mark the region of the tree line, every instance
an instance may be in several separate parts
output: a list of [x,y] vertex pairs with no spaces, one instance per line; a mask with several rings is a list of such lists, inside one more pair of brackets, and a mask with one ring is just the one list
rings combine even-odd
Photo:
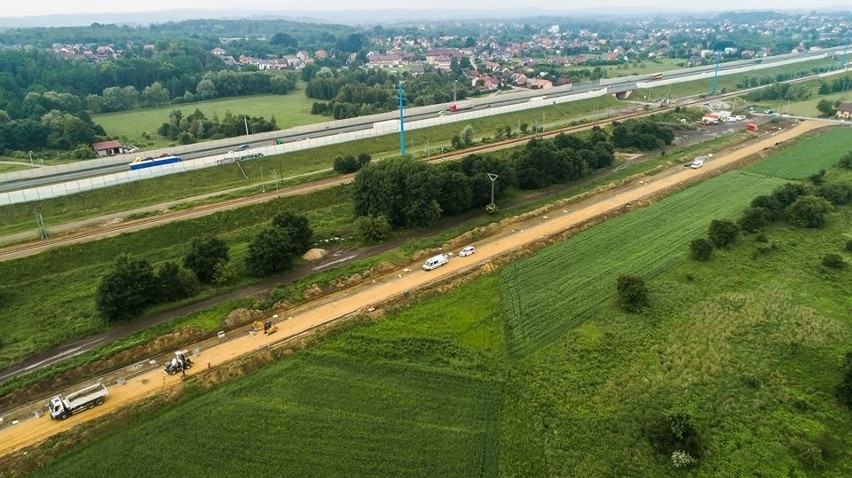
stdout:
[[[118,257],[109,271],[101,278],[95,294],[95,307],[99,314],[110,321],[128,320],[137,317],[153,305],[171,302],[194,296],[202,285],[222,285],[233,281],[239,275],[231,261],[229,247],[222,239],[214,236],[200,236],[192,239],[180,263],[173,261],[167,261],[154,268],[148,260],[124,254]],[[308,220],[304,216],[285,211],[275,215],[268,226],[259,232],[249,245],[244,261],[246,273],[256,277],[264,277],[289,269],[298,257],[309,249],[313,234]]]
[[200,139],[219,139],[244,135],[247,127],[253,133],[273,131],[279,129],[274,115],[268,121],[263,117],[251,117],[245,114],[235,115],[227,110],[221,120],[215,113],[212,118],[208,118],[197,108],[192,114],[186,116],[179,110],[174,110],[169,113],[168,121],[164,122],[157,130],[158,134],[173,140],[177,140],[182,144],[190,144]]
[[[495,200],[503,197],[510,188],[535,189],[582,179],[593,171],[613,164],[615,147],[614,134],[596,126],[586,134],[578,135],[559,134],[552,139],[532,139],[522,148],[503,156],[471,154],[459,161],[431,165],[406,158],[400,158],[368,163],[357,174],[353,190],[353,200],[356,216],[376,218],[383,217],[394,228],[433,226],[441,217],[454,215],[491,204],[492,185]],[[619,140],[624,146],[644,149],[657,143],[642,139],[646,135],[653,135],[662,144],[670,144],[674,136],[669,128],[656,125],[647,120],[633,120],[616,125],[613,131],[623,131],[624,137]],[[492,184],[489,174],[497,174],[497,180]]]

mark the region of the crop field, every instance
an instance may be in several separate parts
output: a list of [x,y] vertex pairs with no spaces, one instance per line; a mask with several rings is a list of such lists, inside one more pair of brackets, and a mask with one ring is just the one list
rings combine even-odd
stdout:
[[786,179],[803,179],[822,169],[827,169],[836,164],[841,156],[852,151],[852,128],[833,128],[823,134],[800,137],[793,146],[784,148],[767,159],[745,168],[751,172],[769,175]]
[[686,255],[689,242],[705,232],[712,219],[734,217],[757,195],[767,193],[784,182],[778,179],[740,172],[732,172],[704,182],[675,195],[666,198],[653,205],[613,219],[580,233],[564,242],[546,249],[527,259],[507,267],[503,274],[502,289],[504,300],[508,347],[515,354],[521,356],[542,348],[596,312],[614,292],[616,278],[621,274],[636,274],[649,278],[668,268]]
[[[108,135],[121,138],[139,146],[167,145],[172,141],[158,136],[156,132],[159,127],[168,120],[169,113],[174,110],[181,110],[185,117],[198,109],[209,119],[216,115],[221,119],[228,110],[234,115],[245,114],[264,117],[268,120],[274,116],[280,129],[326,121],[326,117],[310,114],[312,105],[316,100],[304,96],[304,85],[300,84],[298,88],[285,95],[256,95],[240,97],[216,99],[198,102],[95,115],[92,118],[94,122],[102,125]],[[143,132],[148,134],[151,140],[142,137]]]
[[552,346],[520,363],[507,388],[502,423],[500,468],[503,475],[552,476],[569,469],[576,476],[684,476],[684,471],[673,468],[667,453],[654,449],[648,433],[670,409],[687,410],[705,449],[694,471],[686,473],[698,477],[739,476],[848,476],[852,463],[852,417],[834,396],[843,356],[852,342],[852,320],[849,315],[852,270],[829,272],[818,265],[823,253],[839,253],[852,232],[852,208],[846,207],[831,215],[826,230],[810,231],[779,226],[766,231],[767,239],[779,247],[772,254],[755,256],[759,243],[748,235],[729,251],[717,252],[707,264],[685,260],[649,281],[651,308],[634,316],[609,305],[558,339]]
[[[121,466],[123,476],[330,476],[426,476],[467,477],[496,475],[502,385],[495,379],[488,353],[501,353],[501,328],[499,322],[499,296],[483,297],[475,308],[468,305],[476,292],[493,289],[497,281],[492,276],[474,284],[466,290],[447,294],[425,305],[395,313],[392,319],[343,332],[319,346],[273,364],[248,377],[202,394],[192,394],[162,413],[140,420],[123,430],[102,437],[91,446],[75,450],[40,472],[41,476],[106,476]],[[126,461],[126,450],[135,450],[133,460]]]
[[[336,155],[365,152],[377,157],[398,154],[399,137],[396,133],[380,137],[296,152],[250,161],[243,164],[248,180],[232,164],[151,179],[74,195],[34,202],[0,207],[0,236],[34,229],[33,208],[42,214],[48,228],[74,221],[192,197],[237,188],[249,188],[251,192],[260,191],[261,171],[266,182],[272,181],[272,173],[284,179],[315,172],[330,170]],[[622,103],[608,95],[603,97],[541,108],[515,114],[500,115],[478,119],[470,122],[453,124],[407,132],[407,141],[420,146],[415,149],[423,153],[425,145],[433,156],[440,154],[442,145],[449,150],[450,138],[470,123],[478,137],[492,135],[498,126],[509,125],[517,132],[519,123],[525,122],[531,125],[544,118],[549,128],[564,124],[590,113],[603,111]]]
[[53,249],[41,254],[14,260],[0,262],[0,277],[4,277],[3,290],[7,303],[4,308],[5,320],[0,321],[0,334],[3,338],[3,346],[0,350],[0,368],[6,367],[34,353],[78,337],[104,330],[108,326],[94,314],[94,296],[98,281],[120,253],[128,253],[145,258],[155,264],[169,260],[180,261],[192,237],[202,234],[218,235],[231,246],[231,260],[238,271],[242,271],[247,245],[258,231],[267,225],[276,211],[287,210],[297,211],[309,217],[317,239],[330,237],[345,229],[353,215],[347,187],[339,187],[304,196],[277,199],[269,202],[190,220],[171,223],[131,234]]

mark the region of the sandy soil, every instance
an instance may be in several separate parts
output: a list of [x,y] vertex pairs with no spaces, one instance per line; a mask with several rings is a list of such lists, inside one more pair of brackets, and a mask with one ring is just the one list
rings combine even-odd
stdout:
[[[477,254],[465,258],[453,257],[444,267],[431,271],[423,271],[418,263],[409,266],[410,272],[398,271],[366,284],[324,297],[310,304],[298,307],[292,316],[279,323],[279,331],[271,335],[246,335],[203,350],[195,360],[196,366],[187,372],[192,375],[209,366],[214,367],[242,355],[349,315],[362,311],[388,300],[488,262],[498,256],[521,248],[542,238],[552,236],[598,216],[612,213],[624,206],[678,187],[698,178],[713,174],[749,156],[806,132],[823,126],[820,122],[806,121],[792,128],[708,161],[701,169],[675,168],[671,172],[605,197],[597,196],[589,199],[578,207],[541,216],[529,225],[477,244]],[[77,424],[95,419],[132,402],[161,391],[181,381],[180,375],[166,376],[159,369],[130,379],[123,385],[110,386],[110,396],[103,406],[83,412],[64,421],[53,421],[47,416],[25,420],[16,425],[4,427],[0,432],[0,456],[11,453],[73,427]]]

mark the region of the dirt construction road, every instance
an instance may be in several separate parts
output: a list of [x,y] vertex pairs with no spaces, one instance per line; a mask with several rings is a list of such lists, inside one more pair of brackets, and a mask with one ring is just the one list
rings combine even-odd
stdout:
[[[569,211],[557,212],[539,218],[525,228],[492,238],[478,245],[476,254],[468,257],[454,257],[444,267],[431,271],[423,271],[418,264],[410,265],[411,272],[398,271],[366,284],[335,293],[299,308],[292,316],[278,324],[279,331],[271,335],[246,335],[203,350],[188,374],[198,373],[209,365],[214,367],[234,358],[357,312],[365,310],[374,305],[487,262],[499,255],[519,249],[544,237],[552,236],[600,215],[611,213],[626,204],[653,196],[724,168],[740,160],[778,143],[823,126],[820,122],[806,121],[788,130],[709,161],[699,170],[684,168],[629,189],[615,193],[608,197],[593,197]],[[180,381],[180,375],[166,376],[158,369],[133,378],[122,385],[108,385],[110,393],[105,404],[92,410],[85,411],[64,421],[53,421],[46,415],[21,421],[18,425],[4,426],[0,432],[0,457],[74,427],[78,423],[94,419],[139,399],[155,394]]]

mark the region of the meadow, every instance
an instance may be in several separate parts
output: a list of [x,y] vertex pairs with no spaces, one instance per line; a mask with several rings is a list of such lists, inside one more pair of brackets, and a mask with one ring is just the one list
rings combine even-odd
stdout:
[[109,136],[116,137],[125,142],[150,149],[171,145],[174,141],[158,136],[157,129],[168,120],[169,114],[175,110],[180,110],[186,117],[198,109],[209,119],[215,115],[221,118],[229,111],[235,115],[246,114],[250,116],[261,116],[269,120],[274,116],[279,128],[284,129],[325,121],[326,117],[310,114],[311,108],[315,100],[306,97],[304,93],[304,85],[300,83],[297,88],[285,95],[260,95],[215,99],[198,102],[93,115],[93,121],[102,125]]
[[832,128],[821,135],[808,135],[798,138],[795,144],[791,147],[784,147],[766,159],[749,166],[744,169],[755,173],[773,176],[785,179],[803,179],[823,169],[828,170],[837,163],[841,155],[852,150],[852,128]]
[[[446,294],[421,293],[377,321],[366,319],[344,325],[315,346],[276,361],[256,373],[203,394],[191,387],[181,401],[68,451],[37,473],[42,477],[108,473],[120,466],[126,475],[203,473],[210,476],[377,476],[747,476],[847,476],[851,465],[852,419],[833,397],[840,362],[851,340],[852,270],[827,271],[818,261],[827,252],[852,258],[842,247],[852,235],[852,206],[831,212],[825,229],[804,230],[776,224],[759,236],[747,235],[703,264],[685,258],[687,249],[680,228],[702,234],[711,218],[734,215],[753,196],[786,180],[753,171],[734,171],[679,192],[651,206],[623,215]],[[652,305],[641,314],[625,314],[613,305],[614,277],[598,277],[583,300],[567,299],[562,282],[589,269],[641,273],[647,277]],[[693,470],[673,469],[670,454],[650,437],[670,410],[684,410],[701,439],[702,451]],[[792,146],[775,166],[779,174],[792,175],[787,163],[797,163],[796,175],[811,175],[822,165],[802,162]],[[539,335],[519,338],[515,314],[529,318],[524,327],[537,327]],[[550,268],[556,254],[571,258],[558,274]],[[540,303],[526,300],[519,306],[517,291],[542,295]],[[828,180],[852,180],[852,173],[831,169]],[[821,142],[805,142],[801,151],[823,150]],[[289,460],[271,467],[268,457],[283,454]],[[643,243],[645,256],[622,243]],[[558,318],[563,322],[552,327],[536,317]],[[651,242],[643,231],[656,231],[661,240]],[[127,449],[139,450],[132,461],[125,458]],[[631,228],[608,225],[622,219]]]

